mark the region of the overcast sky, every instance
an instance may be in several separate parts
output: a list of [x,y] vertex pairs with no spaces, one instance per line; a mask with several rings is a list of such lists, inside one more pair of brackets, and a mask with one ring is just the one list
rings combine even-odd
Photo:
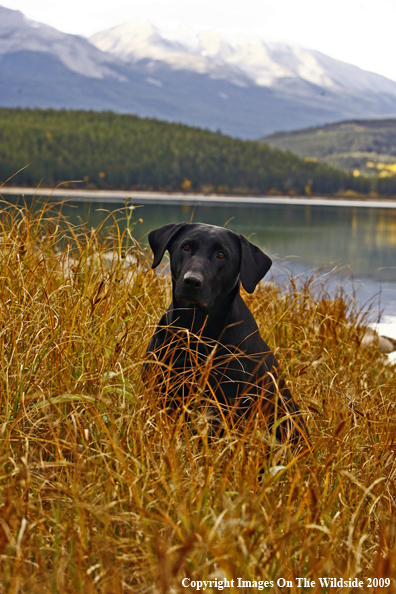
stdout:
[[89,36],[93,33],[135,18],[149,20],[153,22],[179,20],[189,25],[263,34],[266,38],[292,41],[309,48],[317,49],[331,56],[392,78],[396,81],[396,0],[183,0],[0,0],[0,5],[22,11],[29,18],[49,24],[65,32]]

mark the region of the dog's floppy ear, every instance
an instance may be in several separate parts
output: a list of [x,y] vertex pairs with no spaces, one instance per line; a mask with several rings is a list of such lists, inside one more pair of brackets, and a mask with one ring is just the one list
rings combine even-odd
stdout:
[[272,264],[272,260],[260,249],[247,240],[244,236],[240,235],[241,247],[242,251],[241,258],[241,263],[240,278],[244,289],[249,293],[253,293],[254,290],[259,281],[264,277],[269,270]]
[[180,223],[178,224],[168,224],[152,231],[148,234],[149,243],[154,255],[154,259],[152,264],[152,268],[156,268],[160,263],[166,250],[177,235],[187,224],[185,223]]

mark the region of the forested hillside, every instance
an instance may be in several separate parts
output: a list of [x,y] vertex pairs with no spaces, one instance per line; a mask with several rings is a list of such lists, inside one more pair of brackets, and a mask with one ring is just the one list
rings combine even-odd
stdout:
[[290,194],[330,194],[345,190],[369,192],[371,182],[364,178],[355,178],[351,175],[322,164],[306,161],[294,155],[250,141],[243,141],[205,130],[127,115],[118,115],[110,112],[0,109],[0,182],[3,183],[23,167],[28,166],[12,178],[7,184],[33,186],[39,184],[52,187],[64,181],[83,180],[77,187],[148,190],[217,192],[243,194],[275,193]]
[[292,132],[277,133],[263,138],[262,142],[272,147],[290,151],[302,158],[316,159],[321,162],[344,170],[357,176],[368,176],[378,179],[371,182],[380,193],[396,194],[396,119],[383,119],[381,120],[360,120],[340,122],[319,127],[309,128]]

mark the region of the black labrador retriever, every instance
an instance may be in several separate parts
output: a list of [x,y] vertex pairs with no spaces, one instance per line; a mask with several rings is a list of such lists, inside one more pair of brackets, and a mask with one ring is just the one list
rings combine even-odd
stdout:
[[253,293],[256,286],[272,266],[271,259],[243,236],[224,228],[200,223],[167,224],[149,233],[149,241],[154,257],[152,269],[160,264],[165,251],[169,250],[173,292],[173,302],[161,319],[148,346],[145,376],[149,376],[150,365],[155,361],[161,371],[154,381],[157,388],[167,393],[167,404],[179,406],[194,394],[201,394],[202,401],[210,402],[217,411],[217,418],[233,422],[259,413],[269,429],[274,426],[278,440],[296,442],[307,437],[308,433],[298,407],[280,374],[279,364],[268,346],[261,337],[255,319],[240,295],[240,284],[249,293]]

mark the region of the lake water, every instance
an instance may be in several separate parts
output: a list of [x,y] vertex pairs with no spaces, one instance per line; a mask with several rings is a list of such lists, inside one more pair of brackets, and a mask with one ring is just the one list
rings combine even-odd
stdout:
[[[236,232],[243,234],[260,247],[274,260],[272,274],[278,282],[289,275],[297,275],[304,278],[322,268],[320,275],[328,278],[329,291],[333,291],[341,284],[349,294],[354,294],[359,306],[370,308],[370,317],[373,322],[378,321],[389,324],[389,335],[396,337],[396,208],[341,206],[333,202],[327,204],[293,204],[290,200],[283,203],[245,204],[241,198],[234,204],[199,204],[199,198],[192,198],[191,202],[169,203],[154,199],[151,203],[138,206],[144,200],[134,196],[130,203],[137,207],[133,212],[133,219],[136,223],[133,232],[134,238],[147,243],[147,235],[150,230],[171,222],[203,222],[227,227]],[[87,221],[90,227],[96,227],[101,223],[108,212],[118,210],[117,218],[121,220],[126,211],[122,200],[111,199],[100,202],[98,197],[95,202],[81,201],[63,205],[63,211],[74,223]]]

